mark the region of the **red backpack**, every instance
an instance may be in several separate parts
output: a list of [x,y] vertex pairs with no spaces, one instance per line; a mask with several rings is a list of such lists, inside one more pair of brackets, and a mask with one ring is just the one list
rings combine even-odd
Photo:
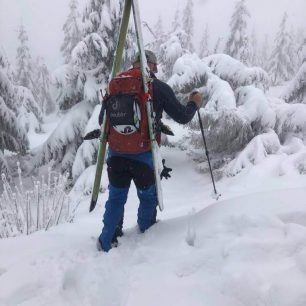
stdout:
[[150,144],[148,120],[147,116],[146,105],[149,95],[152,99],[152,83],[148,83],[149,89],[149,93],[145,94],[143,87],[141,71],[139,68],[134,68],[121,73],[110,81],[109,86],[109,94],[104,102],[106,105],[106,112],[109,123],[109,127],[108,142],[111,149],[116,152],[129,154],[142,153],[150,150]]

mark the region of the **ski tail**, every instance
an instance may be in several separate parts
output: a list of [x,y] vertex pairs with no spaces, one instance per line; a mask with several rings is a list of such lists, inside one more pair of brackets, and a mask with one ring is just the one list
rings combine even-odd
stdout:
[[[161,212],[164,207],[163,200],[161,184],[158,157],[158,153],[159,147],[155,136],[155,126],[154,121],[155,119],[151,97],[148,98],[147,105],[147,113],[149,125],[149,131],[151,146],[151,150],[153,158],[154,170],[155,181],[158,205]],[[140,57],[140,63],[142,74],[143,84],[145,93],[149,92],[148,82],[149,80],[149,73],[147,67],[147,61],[144,48],[143,41],[141,26],[139,9],[138,0],[132,0],[132,5],[137,41]]]

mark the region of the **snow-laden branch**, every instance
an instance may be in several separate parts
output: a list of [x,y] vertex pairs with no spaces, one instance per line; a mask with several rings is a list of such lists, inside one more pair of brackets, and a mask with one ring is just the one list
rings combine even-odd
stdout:
[[7,149],[14,152],[18,152],[25,153],[29,145],[27,136],[22,126],[17,119],[13,111],[7,107],[0,95],[0,116],[1,120],[0,125],[1,123],[0,138],[0,150]]
[[[72,174],[73,180],[76,180],[88,166],[92,165],[95,162],[98,148],[98,139],[88,140],[84,141],[78,149],[74,161],[72,168]],[[93,113],[86,126],[84,134],[85,136],[89,132],[100,128],[98,122],[98,118],[101,107],[99,104],[95,109]]]
[[284,91],[283,95],[282,95],[286,102],[291,103],[301,103],[306,104],[306,61],[305,61],[293,79],[287,86]]
[[245,168],[251,165],[257,164],[267,157],[270,154],[275,154],[280,151],[281,145],[277,135],[272,129],[266,133],[264,133],[253,138],[248,144],[239,154],[237,158],[230,162],[225,171],[227,175],[235,175]]
[[234,93],[228,83],[222,80],[211,72],[210,68],[195,54],[187,54],[178,59],[175,64],[173,69],[174,73],[167,83],[169,84],[179,96],[186,96],[196,89],[202,93],[205,101],[208,101],[205,108],[214,110],[225,109],[230,109],[235,108],[236,105]]
[[252,86],[246,86],[238,88],[235,92],[237,103],[237,108],[239,115],[246,118],[253,126],[253,130],[261,131],[267,128],[271,128],[275,127],[276,117],[275,113],[269,104],[269,101],[261,90]]
[[82,141],[82,133],[90,117],[93,108],[90,103],[80,102],[69,111],[60,122],[56,129],[42,146],[38,148],[33,152],[34,156],[34,166],[37,167],[43,164],[45,164],[53,160],[56,165],[60,164],[62,171],[65,171],[71,167],[77,150]]
[[211,68],[212,72],[218,76],[222,79],[228,82],[234,90],[241,86],[253,85],[265,91],[269,88],[270,81],[268,75],[262,68],[258,67],[253,67],[249,68],[237,60],[236,60],[228,55],[222,54],[216,54],[203,58],[203,62],[209,67]]
[[306,139],[306,104],[288,104],[284,102],[282,103],[278,103],[274,105],[276,116],[276,121],[275,130],[278,135],[283,142],[287,138],[293,136],[298,137],[303,140]]

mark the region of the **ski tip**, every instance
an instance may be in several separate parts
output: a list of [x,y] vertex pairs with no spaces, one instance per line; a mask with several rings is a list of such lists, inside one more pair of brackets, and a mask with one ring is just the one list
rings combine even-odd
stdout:
[[91,200],[90,209],[89,207],[89,212],[92,212],[94,209],[96,205],[97,201],[95,200]]

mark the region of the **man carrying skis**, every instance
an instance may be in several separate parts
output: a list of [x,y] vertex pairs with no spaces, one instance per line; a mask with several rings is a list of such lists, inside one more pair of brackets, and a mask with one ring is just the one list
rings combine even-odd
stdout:
[[[112,248],[112,243],[117,241],[117,237],[122,235],[122,227],[124,208],[132,179],[135,184],[139,200],[138,217],[137,223],[141,232],[143,232],[153,225],[156,221],[156,211],[157,201],[153,161],[148,134],[147,126],[144,114],[141,108],[132,101],[129,100],[131,95],[126,95],[124,90],[119,88],[127,87],[124,82],[130,78],[135,78],[141,76],[140,65],[140,56],[136,55],[133,68],[126,72],[121,73],[114,83],[110,83],[110,90],[117,91],[115,97],[107,98],[105,102],[106,108],[106,113],[110,122],[110,131],[108,135],[108,139],[109,147],[108,152],[107,167],[109,182],[109,197],[105,205],[105,211],[103,219],[104,226],[98,239],[97,248],[107,252]],[[173,119],[178,123],[185,124],[189,122],[193,117],[198,108],[202,106],[202,96],[196,92],[190,95],[188,104],[184,106],[177,100],[173,91],[167,84],[157,79],[154,74],[157,72],[157,59],[154,53],[145,49],[145,54],[151,74],[150,95],[153,99],[153,106],[155,114],[155,123],[158,128],[162,117],[163,110]],[[126,114],[133,112],[133,124],[127,124]],[[132,103],[131,111],[127,110],[123,103],[127,104]],[[101,125],[103,118],[103,110],[98,118]],[[157,128],[157,139],[160,139],[160,133]],[[135,115],[139,119],[135,121]],[[121,102],[124,98],[126,102]],[[138,100],[141,99],[141,93]],[[130,86],[134,88],[138,86]]]

